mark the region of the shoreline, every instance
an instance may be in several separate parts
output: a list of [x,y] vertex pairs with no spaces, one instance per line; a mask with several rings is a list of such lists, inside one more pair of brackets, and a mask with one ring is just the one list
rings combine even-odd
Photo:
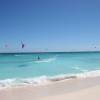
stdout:
[[[58,98],[60,94],[61,98],[62,96],[65,97],[62,95],[66,95],[67,97],[67,94],[74,94],[78,92],[81,93],[81,92],[78,91],[81,91],[86,90],[90,88],[91,89],[88,92],[92,89],[91,88],[96,87],[96,86],[100,87],[100,77],[93,77],[89,78],[82,78],[68,79],[60,81],[52,82],[52,83],[41,86],[35,86],[37,87],[30,85],[20,87],[8,88],[0,90],[0,98],[3,100],[33,100],[34,97],[34,100],[55,100],[53,99],[48,99],[51,98]],[[98,100],[100,99],[100,97],[98,94],[99,98]],[[90,95],[92,94],[87,94]],[[74,98],[73,100],[75,100]],[[80,98],[79,100],[81,100]],[[87,100],[89,100],[88,98]]]
[[10,79],[0,80],[0,90],[3,89],[9,88],[20,87],[29,86],[30,85],[39,87],[37,86],[43,86],[48,85],[52,83],[54,84],[54,83],[58,82],[62,81],[61,82],[65,80],[69,80],[67,81],[71,80],[76,79],[76,80],[81,79],[87,78],[85,79],[89,78],[100,77],[100,70],[93,70],[95,71],[81,72],[83,73],[71,74],[64,74],[48,77],[50,76],[44,76],[32,78],[20,78],[18,79],[14,78]]

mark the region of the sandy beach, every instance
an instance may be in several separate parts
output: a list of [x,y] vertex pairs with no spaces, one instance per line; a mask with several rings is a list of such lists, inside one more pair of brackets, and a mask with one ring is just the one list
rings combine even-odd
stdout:
[[0,90],[0,100],[56,100],[54,99],[61,100],[68,100],[66,99],[73,100],[100,100],[100,77],[93,77],[95,78],[90,78],[76,79],[78,78],[68,80],[64,80],[50,83],[51,84],[40,86],[36,86],[28,85],[28,86],[8,88]]
[[85,89],[78,91],[70,93],[67,93],[59,95],[54,96],[50,96],[40,99],[41,100],[68,100],[66,99],[71,100],[100,100],[100,85],[97,86]]

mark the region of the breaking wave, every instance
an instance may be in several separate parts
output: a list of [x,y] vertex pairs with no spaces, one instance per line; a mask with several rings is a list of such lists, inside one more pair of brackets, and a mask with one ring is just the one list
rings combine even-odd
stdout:
[[35,86],[44,85],[54,82],[63,80],[68,79],[83,78],[96,77],[100,76],[100,70],[94,70],[96,71],[82,72],[84,73],[70,74],[64,74],[51,77],[47,76],[43,76],[34,78],[29,78],[15,79],[10,79],[0,80],[0,89],[2,89],[10,87],[22,86],[27,85],[31,85]]

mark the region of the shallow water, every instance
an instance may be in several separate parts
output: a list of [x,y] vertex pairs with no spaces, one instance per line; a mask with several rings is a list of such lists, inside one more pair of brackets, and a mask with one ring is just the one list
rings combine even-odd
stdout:
[[[6,82],[11,83],[13,78],[13,81],[18,79],[19,81],[23,81],[20,79],[24,79],[24,83],[26,78],[27,79],[29,83],[30,81],[35,79],[36,81],[34,82],[40,82],[41,79],[43,83],[48,77],[52,77],[64,75],[78,75],[80,73],[87,73],[87,72],[92,75],[94,75],[91,71],[95,72],[95,76],[97,72],[97,74],[100,74],[99,72],[100,68],[100,52],[70,52],[64,53],[58,52],[60,53],[26,53],[22,54],[24,53],[17,54],[19,53],[7,54],[0,54],[0,80],[6,80]],[[41,59],[39,60],[37,60],[38,55]],[[3,82],[1,81],[0,81],[1,84]],[[37,78],[37,76],[39,80],[36,79]]]

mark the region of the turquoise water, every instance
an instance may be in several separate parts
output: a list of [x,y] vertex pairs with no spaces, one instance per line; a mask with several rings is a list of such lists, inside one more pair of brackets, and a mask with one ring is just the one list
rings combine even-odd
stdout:
[[[61,74],[67,74],[78,73],[88,71],[96,70],[100,69],[100,53],[98,52],[78,52],[76,53],[50,53],[32,54],[0,54],[0,79],[13,78],[21,78],[36,77],[45,75],[46,76],[53,76]],[[40,61],[37,60],[37,57],[40,56]]]
[[[0,54],[0,80],[11,79],[17,79],[34,78],[44,76],[48,77],[52,77],[54,76],[66,74],[67,75],[71,74],[75,74],[87,72],[93,71],[100,70],[100,52],[70,52],[66,53],[32,53],[20,54],[16,53],[12,54]],[[39,60],[37,60],[38,55],[41,59]]]

